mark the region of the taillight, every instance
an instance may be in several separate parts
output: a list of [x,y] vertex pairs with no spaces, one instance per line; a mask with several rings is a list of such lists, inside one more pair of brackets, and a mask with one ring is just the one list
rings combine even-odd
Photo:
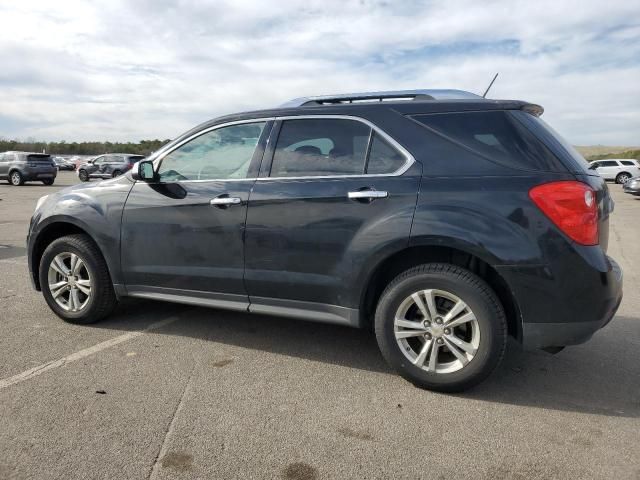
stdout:
[[595,192],[586,184],[576,181],[559,181],[543,184],[532,188],[529,192],[529,196],[542,212],[559,228],[574,241],[583,245],[598,245],[598,216]]

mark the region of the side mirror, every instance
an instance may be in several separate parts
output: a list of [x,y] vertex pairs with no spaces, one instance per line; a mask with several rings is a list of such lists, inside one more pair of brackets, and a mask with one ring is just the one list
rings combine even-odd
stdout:
[[134,164],[132,171],[132,178],[137,181],[142,181],[151,182],[156,180],[156,175],[152,161],[143,160]]

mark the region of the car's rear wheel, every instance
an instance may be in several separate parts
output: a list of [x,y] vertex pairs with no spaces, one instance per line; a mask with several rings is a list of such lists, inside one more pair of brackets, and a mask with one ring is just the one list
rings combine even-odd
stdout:
[[87,235],[77,234],[59,238],[52,242],[45,250],[39,266],[39,280],[46,301],[55,314],[67,322],[79,324],[87,324],[97,322],[112,312],[117,302],[106,263],[95,243]]
[[625,172],[621,172],[623,173],[620,173],[616,176],[615,181],[618,184],[625,184],[631,177],[631,175]]
[[382,294],[376,311],[375,322],[376,335],[381,351],[387,362],[405,378],[420,387],[440,391],[452,392],[465,390],[474,386],[486,378],[500,362],[506,347],[506,321],[503,309],[495,294],[483,280],[468,270],[449,264],[425,264],[406,271],[394,279]]
[[13,171],[10,175],[10,183],[14,186],[20,186],[24,184],[24,179],[20,172],[18,171]]
[[112,174],[112,178],[114,178],[119,176],[123,173],[119,170],[114,170]]
[[46,180],[42,180],[42,183],[47,186],[53,185],[54,183],[54,179],[44,179]]
[[78,176],[81,181],[85,182],[89,181],[89,176],[86,170],[82,169],[80,169],[78,173]]

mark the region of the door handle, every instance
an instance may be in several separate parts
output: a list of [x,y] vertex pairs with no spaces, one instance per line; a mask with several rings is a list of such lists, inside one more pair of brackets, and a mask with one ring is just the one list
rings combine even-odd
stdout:
[[361,199],[370,200],[382,198],[388,198],[388,191],[370,190],[360,190],[358,191],[352,191],[348,192],[348,198],[351,199],[357,199],[355,200]]
[[237,197],[231,197],[225,194],[225,196],[219,196],[211,200],[210,204],[217,207],[222,207],[222,208],[234,205],[238,205],[242,203],[241,198]]

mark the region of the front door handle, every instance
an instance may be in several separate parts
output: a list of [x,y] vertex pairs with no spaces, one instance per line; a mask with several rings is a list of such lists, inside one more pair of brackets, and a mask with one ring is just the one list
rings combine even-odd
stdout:
[[358,191],[352,191],[348,192],[348,199],[365,200],[370,200],[388,197],[388,191],[370,190],[360,190]]
[[210,204],[217,207],[222,208],[228,207],[234,205],[238,205],[242,203],[241,198],[237,197],[231,197],[227,194],[223,194],[211,200]]

